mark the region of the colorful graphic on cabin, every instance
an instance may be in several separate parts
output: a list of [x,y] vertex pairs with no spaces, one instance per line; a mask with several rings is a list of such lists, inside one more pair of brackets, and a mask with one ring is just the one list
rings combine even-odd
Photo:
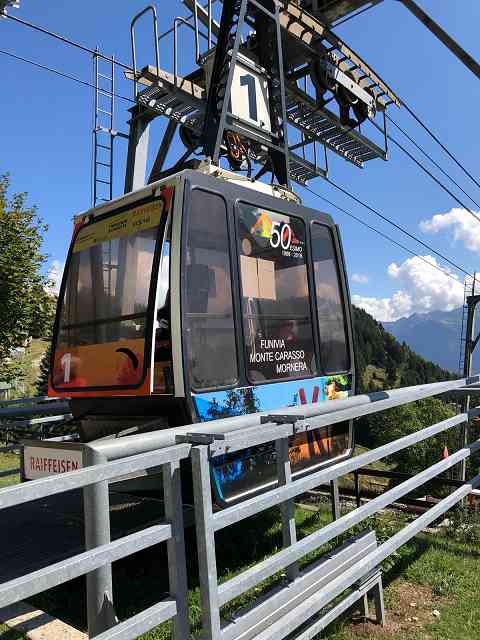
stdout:
[[294,380],[250,387],[246,387],[224,391],[218,391],[192,395],[199,419],[205,421],[277,409],[281,407],[290,407],[315,402],[345,398],[349,396],[351,391],[352,375],[335,375],[299,380]]
[[253,226],[251,227],[250,232],[251,235],[256,235],[265,238],[270,238],[272,234],[272,221],[270,217],[267,212],[262,212],[257,214],[257,218]]
[[[193,397],[200,420],[206,421],[287,407],[301,406],[306,404],[345,398],[351,394],[352,375],[336,375],[284,382],[195,395]],[[267,443],[231,455],[227,454],[214,459],[212,466],[212,480],[219,501],[226,503],[271,486],[276,480],[275,449],[273,443]],[[294,474],[310,470],[335,458],[347,455],[351,446],[349,423],[345,422],[300,434],[290,439],[289,457]]]

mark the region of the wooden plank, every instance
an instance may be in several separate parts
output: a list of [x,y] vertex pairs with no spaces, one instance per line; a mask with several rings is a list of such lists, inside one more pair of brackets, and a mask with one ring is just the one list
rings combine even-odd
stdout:
[[[326,40],[361,71],[353,71],[353,75],[359,78],[362,74],[367,77],[357,83],[363,88],[367,88],[372,80],[398,107],[402,106],[400,100],[396,95],[372,69],[337,36],[313,16],[303,10],[297,5],[287,1],[279,14],[281,26],[291,34],[309,46],[313,46],[314,43],[319,37]],[[349,68],[348,63],[344,62],[341,68],[345,73]]]
[[[175,83],[174,75],[160,68],[158,76],[156,66],[150,65],[135,74],[137,82],[148,87],[158,83],[161,87],[164,84],[171,88],[181,91],[188,95],[189,99],[194,99],[199,101],[204,105],[206,98],[206,91],[200,86],[185,78],[178,75]],[[133,80],[135,79],[133,72],[129,71],[125,71],[125,75],[126,79]]]

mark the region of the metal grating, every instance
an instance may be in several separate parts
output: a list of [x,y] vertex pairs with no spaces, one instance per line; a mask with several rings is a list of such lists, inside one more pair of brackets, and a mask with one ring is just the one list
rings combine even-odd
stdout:
[[[311,140],[326,146],[346,160],[361,168],[365,162],[377,158],[386,159],[386,152],[357,131],[342,125],[336,115],[325,108],[319,110],[313,98],[301,90],[294,83],[289,83],[287,90],[287,115],[289,123],[306,135]],[[202,130],[206,104],[204,88],[186,79],[174,76],[162,70],[158,76],[155,67],[149,66],[137,74],[138,82],[149,86],[138,94],[137,101],[146,108],[200,133]],[[293,181],[302,184],[314,178],[327,175],[325,170],[300,156],[291,152],[290,157],[290,173]],[[132,77],[129,71],[126,77]]]
[[298,88],[293,91],[288,91],[287,104],[287,115],[289,122],[303,133],[326,145],[330,149],[343,158],[361,168],[365,162],[376,158],[387,159],[386,151],[381,148],[357,131],[344,126],[336,115],[326,109],[319,110],[312,98]]

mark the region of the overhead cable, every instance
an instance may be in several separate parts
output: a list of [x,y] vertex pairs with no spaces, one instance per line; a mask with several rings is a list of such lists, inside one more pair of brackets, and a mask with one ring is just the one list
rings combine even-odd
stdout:
[[391,220],[386,216],[374,208],[327,177],[326,181],[334,187],[365,208],[369,211],[389,224],[429,250],[458,270],[467,275],[473,275],[465,269],[454,262],[444,255],[397,223]]
[[[39,63],[4,50],[0,50],[0,54],[8,56],[16,60],[24,62],[46,71],[53,73],[59,76],[76,82],[82,85],[96,89],[95,85],[70,74],[58,70]],[[134,104],[134,101],[130,98],[116,93],[112,93],[105,89],[101,89],[103,93],[110,95]]]
[[455,180],[449,173],[442,168],[440,164],[436,162],[434,158],[423,149],[408,133],[396,122],[392,118],[386,114],[387,120],[397,128],[419,151],[444,175],[466,196],[478,207],[480,208],[480,204],[477,203]]
[[359,223],[365,227],[396,246],[425,262],[428,266],[436,269],[456,282],[460,282],[457,278],[449,272],[441,268],[439,265],[433,264],[425,258],[375,227],[369,224],[349,211],[308,187],[304,185],[301,187],[313,195],[323,200]]
[[480,188],[480,183],[465,167],[449,150],[440,140],[437,135],[433,132],[409,106],[402,100],[402,105],[407,111],[416,121],[428,134],[445,152],[470,179],[476,186]]
[[392,142],[399,148],[439,186],[443,190],[455,200],[458,204],[475,218],[480,223],[480,217],[474,212],[463,202],[447,187],[424,165],[417,159],[399,142],[394,137],[387,133],[387,138]]
[[[107,57],[101,53],[72,40],[64,36],[57,34],[37,25],[17,17],[6,13],[3,17],[16,22],[59,40],[64,43],[75,47],[85,52],[95,55],[95,54],[104,59],[112,62],[111,58]],[[408,112],[445,152],[472,181],[480,188],[480,183],[474,177],[454,155],[448,149],[439,139],[436,135],[421,119],[405,101],[401,100],[402,105]],[[120,66],[126,70],[133,71],[132,67],[123,63],[118,60],[113,60],[114,64]]]
[[353,14],[351,14],[340,20],[332,25],[333,28],[336,28],[342,25],[348,21],[359,16],[375,7],[377,3],[372,3],[371,5],[367,6]]
[[[400,225],[390,220],[385,216],[334,182],[330,178],[326,178],[331,185],[363,206],[373,213],[399,230],[403,233],[443,259],[455,268],[467,275],[472,275],[461,267],[457,265],[451,260],[417,237],[409,232]],[[15,59],[32,65],[43,70],[45,70],[88,87],[96,88],[93,84],[72,75],[65,73],[3,50],[0,50],[0,54],[6,55]],[[387,238],[407,251],[420,258],[422,257],[401,245],[381,232],[372,227],[375,232]],[[133,102],[133,99],[117,94],[112,94],[116,97],[120,98],[129,102]],[[327,201],[325,197],[321,196],[312,191],[311,192]],[[337,205],[330,203],[334,206],[340,209]],[[369,226],[364,222],[365,226]],[[429,264],[427,260],[423,260]]]
[[[66,44],[68,44],[93,55],[97,55],[102,58],[112,63],[112,59],[100,53],[100,52],[90,48],[63,36],[50,31],[44,28],[12,15],[6,13],[3,17],[21,24],[54,38]],[[117,60],[113,60],[114,64],[120,66],[129,71],[133,71],[132,67]]]

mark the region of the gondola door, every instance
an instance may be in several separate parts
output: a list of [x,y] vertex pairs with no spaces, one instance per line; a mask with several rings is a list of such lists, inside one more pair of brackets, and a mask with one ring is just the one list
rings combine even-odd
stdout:
[[[183,360],[186,400],[190,402],[193,420],[206,421],[347,397],[352,391],[353,381],[348,298],[336,228],[329,216],[249,189],[204,177],[192,176],[192,185],[187,178],[183,210],[181,275]],[[211,470],[217,504],[229,504],[272,486],[276,480],[275,449],[271,444],[216,458]],[[294,474],[305,474],[351,454],[352,439],[351,426],[347,423],[324,428],[290,440],[290,457]]]

